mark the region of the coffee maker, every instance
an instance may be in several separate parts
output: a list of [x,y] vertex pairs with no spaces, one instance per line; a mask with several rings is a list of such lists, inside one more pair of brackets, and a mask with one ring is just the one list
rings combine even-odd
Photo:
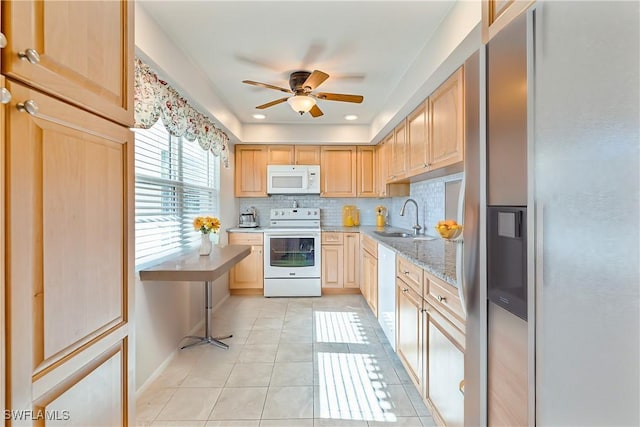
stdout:
[[255,207],[251,207],[242,209],[239,217],[239,228],[254,228],[259,226],[257,216],[257,212]]

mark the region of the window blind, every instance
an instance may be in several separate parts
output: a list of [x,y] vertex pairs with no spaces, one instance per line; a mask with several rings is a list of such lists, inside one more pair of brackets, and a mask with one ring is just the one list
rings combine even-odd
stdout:
[[209,152],[201,149],[197,141],[191,141],[170,135],[160,120],[149,129],[135,129],[135,258],[136,266],[171,254],[196,245],[200,239],[199,233],[193,229],[193,219],[197,216],[218,216],[219,206],[219,187],[220,159]]

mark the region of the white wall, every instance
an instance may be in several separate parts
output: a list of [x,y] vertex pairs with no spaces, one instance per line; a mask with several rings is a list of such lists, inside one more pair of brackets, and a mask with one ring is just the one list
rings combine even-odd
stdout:
[[551,1],[539,3],[536,17],[534,165],[536,248],[536,326],[537,424],[545,426],[589,426],[640,426],[640,279],[639,262],[640,220],[640,2],[569,2]]

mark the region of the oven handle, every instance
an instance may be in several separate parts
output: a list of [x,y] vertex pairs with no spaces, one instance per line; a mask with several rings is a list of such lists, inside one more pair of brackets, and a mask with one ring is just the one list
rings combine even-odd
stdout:
[[280,234],[281,233],[274,232],[272,233],[264,233],[264,239],[268,239],[272,237],[281,238],[309,238],[320,239],[320,233],[310,233],[306,232],[293,234],[289,232]]

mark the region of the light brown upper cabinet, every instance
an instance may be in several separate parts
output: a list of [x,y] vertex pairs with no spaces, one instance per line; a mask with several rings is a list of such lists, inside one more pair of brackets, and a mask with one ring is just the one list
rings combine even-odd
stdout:
[[534,3],[534,0],[482,0],[482,37],[485,44],[496,34],[515,18],[525,11],[530,5]]
[[403,120],[394,130],[394,135],[393,144],[391,152],[390,171],[389,169],[390,177],[390,181],[395,181],[404,178],[406,174],[406,120]]
[[267,157],[267,145],[235,145],[235,197],[267,197],[266,175]]
[[267,165],[289,165],[294,164],[294,146],[290,145],[267,145]]
[[388,181],[390,181],[389,174],[390,153],[392,149],[394,136],[392,131],[381,143],[376,146],[376,164],[378,169],[375,175],[376,175],[377,188],[378,197],[395,197],[408,196],[410,191],[410,187],[409,183],[399,183],[389,184]]
[[434,170],[463,161],[464,121],[464,105],[463,68],[461,67],[428,97],[430,120],[430,141],[429,169]]
[[2,51],[2,74],[87,110],[129,127],[133,126],[133,78],[134,50],[133,1],[67,2],[13,1],[3,3],[3,32],[7,40],[7,46]]
[[425,101],[416,108],[407,118],[407,176],[413,176],[427,171],[429,167],[429,120],[429,116],[428,112],[429,102]]
[[320,165],[320,146],[294,145],[267,145],[267,165],[290,165],[294,164],[301,165]]
[[300,165],[319,165],[321,160],[320,157],[320,146],[296,145],[294,152],[294,158],[295,164]]
[[357,151],[355,146],[323,146],[321,149],[321,197],[356,197]]
[[378,197],[377,182],[376,177],[377,167],[376,150],[375,146],[357,146],[357,197]]

